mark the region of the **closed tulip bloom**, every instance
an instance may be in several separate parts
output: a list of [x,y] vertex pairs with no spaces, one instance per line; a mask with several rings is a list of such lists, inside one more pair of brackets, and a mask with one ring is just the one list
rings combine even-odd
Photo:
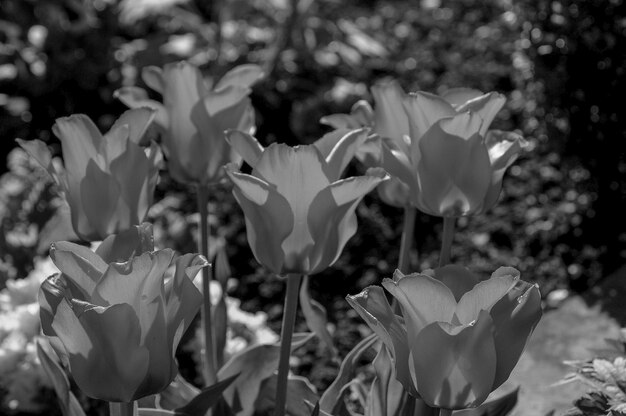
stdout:
[[234,165],[227,166],[227,171],[234,185],[233,194],[244,211],[248,241],[254,255],[259,262],[273,272],[279,274],[293,273],[308,274],[318,273],[334,263],[340,255],[346,243],[356,231],[357,226],[355,210],[360,200],[378,184],[388,177],[381,169],[370,169],[365,175],[341,180],[340,177],[358,147],[367,137],[367,130],[356,130],[343,135],[331,133],[314,144],[292,147],[282,144],[273,144],[264,149],[253,136],[236,131],[228,133],[228,139],[233,147],[253,169],[251,174],[240,173]]
[[429,93],[419,92],[406,96],[393,87],[381,88],[378,93],[382,98],[376,102],[379,107],[384,107],[376,121],[379,134],[386,139],[383,143],[382,167],[409,187],[413,205],[422,211],[431,215],[449,217],[471,215],[483,213],[495,204],[499,196],[505,171],[515,160],[526,142],[520,136],[511,132],[488,131],[489,126],[506,101],[502,95],[495,93],[484,94],[479,91],[467,89],[455,89],[440,97]]
[[202,256],[188,254],[175,259],[173,276],[164,284],[164,278],[175,254],[169,249],[142,253],[125,262],[108,264],[98,255],[85,247],[61,241],[52,246],[50,255],[61,273],[50,277],[42,284],[39,294],[42,327],[45,335],[58,338],[64,349],[60,354],[67,358],[71,374],[79,387],[90,397],[113,402],[129,402],[161,391],[167,387],[177,374],[177,367],[174,357],[178,343],[202,303],[202,296],[191,281],[200,269],[208,265]]
[[108,133],[102,135],[94,124],[87,116],[79,114],[57,119],[52,129],[61,142],[65,171],[58,171],[51,162],[51,155],[44,143],[38,140],[28,141],[18,140],[19,144],[45,168],[57,182],[63,191],[70,208],[72,225],[75,232],[79,237],[87,241],[102,240],[108,236],[139,224],[143,221],[153,200],[154,190],[157,182],[159,165],[162,157],[159,148],[153,143],[146,150],[138,144],[155,115],[154,111],[146,107],[127,111],[117,120]]
[[224,139],[224,131],[228,129],[238,129],[252,134],[255,130],[254,111],[249,100],[250,86],[263,76],[262,70],[257,65],[243,65],[235,68],[226,74],[213,87],[207,84],[198,68],[192,64],[184,62],[166,64],[163,69],[152,66],[143,69],[142,78],[149,87],[162,95],[163,103],[149,99],[145,90],[135,87],[126,87],[116,91],[116,96],[129,107],[148,106],[157,110],[156,124],[161,132],[162,147],[166,157],[170,173],[175,180],[181,183],[207,185],[218,181],[223,178],[223,165],[232,161],[238,156],[232,153],[230,148]]
[[381,287],[372,286],[355,296],[348,296],[348,302],[385,343],[395,364],[396,377],[409,393],[424,400],[431,407],[450,409],[462,409],[479,406],[490,393],[506,381],[518,361],[530,335],[542,315],[540,294],[537,287],[521,280],[517,269],[501,266],[489,279],[481,281],[464,267],[449,265],[434,270],[406,275],[396,271],[393,279],[384,279],[383,286],[398,302],[402,309],[403,321],[394,314]]

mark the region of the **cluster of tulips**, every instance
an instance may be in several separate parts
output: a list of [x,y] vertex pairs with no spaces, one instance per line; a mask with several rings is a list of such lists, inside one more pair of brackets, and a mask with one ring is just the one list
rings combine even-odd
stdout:
[[[111,414],[175,414],[164,410],[138,408],[135,401],[165,391],[177,375],[176,346],[200,308],[205,337],[204,375],[208,390],[227,381],[220,370],[210,301],[206,197],[212,186],[229,181],[245,217],[248,242],[257,261],[287,284],[274,404],[276,416],[286,413],[289,362],[301,280],[332,266],[357,228],[355,209],[365,195],[376,188],[383,202],[404,208],[406,219],[396,274],[346,299],[375,333],[356,347],[363,349],[377,344],[376,375],[365,409],[365,415],[440,414],[478,406],[509,377],[542,313],[538,286],[522,281],[518,270],[501,266],[486,280],[449,261],[456,217],[483,214],[497,202],[506,170],[524,147],[524,140],[515,133],[489,130],[490,124],[506,101],[501,94],[454,88],[441,96],[421,92],[406,94],[395,81],[372,86],[374,106],[361,100],[349,114],[331,115],[320,120],[334,129],[315,143],[293,147],[277,143],[264,148],[255,138],[254,111],[248,96],[252,85],[264,75],[257,65],[238,66],[210,87],[194,65],[184,62],[143,69],[143,82],[163,97],[162,103],[149,99],[146,90],[125,86],[115,94],[129,108],[103,136],[90,119],[82,114],[58,119],[52,130],[61,141],[65,169],[53,164],[50,152],[39,140],[18,143],[54,177],[70,206],[73,229],[83,241],[103,241],[95,251],[72,242],[54,242],[49,254],[61,272],[48,278],[41,286],[39,297],[43,332],[80,389],[88,396],[111,402]],[[201,218],[200,254],[178,255],[169,249],[154,250],[151,225],[143,222],[152,203],[160,167],[165,163],[173,179],[196,188]],[[444,218],[444,227],[439,268],[410,274],[408,259],[416,210]],[[311,412],[333,415],[340,407],[341,387],[333,383],[317,403],[311,403]],[[362,176],[341,178],[354,156],[369,168]],[[255,398],[237,398],[238,404],[226,400],[232,414]],[[159,131],[160,145],[145,139],[149,128]],[[202,270],[204,294],[192,282]],[[252,168],[249,174],[241,171],[242,160]],[[312,308],[303,304],[305,316]]]

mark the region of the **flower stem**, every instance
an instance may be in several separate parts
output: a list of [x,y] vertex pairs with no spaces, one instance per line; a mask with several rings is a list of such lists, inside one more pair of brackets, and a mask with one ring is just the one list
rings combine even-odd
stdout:
[[450,409],[445,409],[441,408],[440,410],[439,408],[439,416],[451,416],[453,411]]
[[285,416],[286,404],[287,387],[289,368],[289,360],[291,352],[291,344],[297,310],[299,291],[299,287],[303,276],[299,274],[289,274],[287,277],[287,286],[281,333],[280,355],[276,388],[275,412],[275,416]]
[[133,401],[131,402],[109,402],[109,410],[110,416],[136,416],[135,407],[135,402]]
[[[204,379],[207,386],[213,385],[217,381],[216,374],[213,338],[213,328],[211,314],[210,275],[211,268],[205,266],[202,270],[202,286],[204,299],[202,313],[202,322],[204,330],[205,352],[204,361]],[[200,239],[199,252],[210,262],[209,252],[208,235],[208,188],[204,185],[198,185],[197,190],[198,209],[200,217],[200,225],[199,229],[200,235]]]
[[410,252],[413,240],[416,215],[416,208],[408,204],[404,209],[404,218],[402,235],[401,240],[401,244],[398,264],[398,268],[401,272],[406,273],[410,270]]
[[451,255],[451,249],[454,235],[455,227],[456,217],[443,217],[443,230],[441,250],[439,260],[439,267],[442,267],[450,263]]

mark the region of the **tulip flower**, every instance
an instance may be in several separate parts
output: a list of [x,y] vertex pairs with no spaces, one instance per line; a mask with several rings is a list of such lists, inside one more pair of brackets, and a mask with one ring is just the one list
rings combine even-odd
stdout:
[[[373,135],[361,145],[355,156],[367,167],[382,167],[382,143],[379,139],[380,131],[378,124],[385,128],[385,118],[379,113],[387,107],[378,104],[381,97],[379,85],[372,88],[372,89],[376,105],[374,110],[367,101],[361,100],[354,104],[349,114],[335,114],[323,117],[320,122],[338,130],[347,129],[356,129],[362,127],[372,128]],[[376,189],[382,201],[391,206],[404,207],[410,203],[409,187],[395,177],[391,177],[390,179],[379,185]],[[401,88],[395,82],[389,84],[401,92]],[[402,110],[400,115],[404,117]],[[383,137],[389,137],[385,133]]]
[[388,98],[380,101],[387,107],[379,124],[381,136],[388,138],[383,142],[382,166],[409,186],[413,204],[422,211],[435,216],[452,217],[479,214],[491,208],[496,202],[500,194],[503,176],[506,170],[515,160],[525,144],[522,137],[512,132],[488,131],[489,126],[506,101],[503,96],[494,92],[485,94],[479,91],[467,89],[452,89],[442,96],[419,92],[398,99],[399,92],[382,94]]
[[512,267],[500,267],[489,279],[480,281],[478,277],[464,268],[456,265],[449,265],[435,270],[405,275],[397,270],[393,279],[384,279],[383,286],[398,302],[402,310],[403,320],[394,314],[381,287],[372,286],[355,296],[348,296],[347,300],[385,344],[395,365],[396,377],[409,393],[424,400],[429,406],[446,409],[462,409],[478,406],[509,377],[542,313],[540,293],[537,287],[521,280],[519,272]]
[[[167,387],[177,374],[177,367],[174,356],[178,343],[202,303],[202,296],[192,283],[192,279],[200,269],[207,266],[207,262],[199,255],[186,254],[176,259],[173,276],[164,284],[164,278],[175,254],[169,249],[142,253],[125,262],[108,264],[97,254],[82,246],[66,242],[59,242],[52,245],[50,255],[61,272],[48,278],[40,288],[41,321],[44,334],[59,340],[64,349],[60,355],[67,357],[71,374],[79,387],[90,397],[113,402],[129,402],[161,391]],[[116,252],[108,247],[106,253]],[[140,246],[146,242],[135,241]]]
[[331,133],[314,144],[292,147],[282,144],[273,144],[264,149],[254,137],[243,132],[233,131],[228,133],[227,137],[231,145],[253,169],[250,175],[242,173],[232,164],[227,167],[227,172],[234,185],[233,194],[244,211],[248,239],[252,252],[258,261],[273,272],[279,274],[295,273],[302,274],[313,274],[321,271],[335,262],[349,239],[357,229],[355,210],[360,200],[378,184],[387,179],[386,173],[380,169],[370,169],[365,175],[338,180],[358,147],[367,139],[367,130],[361,129],[342,135]]
[[156,123],[161,132],[162,147],[166,157],[170,173],[175,180],[182,183],[206,185],[219,181],[223,176],[223,165],[232,161],[235,156],[224,139],[224,131],[228,129],[237,129],[253,134],[255,129],[254,112],[249,99],[250,86],[264,75],[257,65],[242,65],[233,69],[211,88],[205,82],[199,69],[190,63],[184,62],[166,64],[163,69],[152,66],[143,69],[142,78],[149,87],[162,95],[163,103],[149,99],[145,90],[135,87],[126,87],[116,91],[116,95],[123,103],[132,108],[146,105],[157,110]]
[[54,133],[61,141],[65,172],[58,171],[51,162],[50,152],[43,142],[36,140],[30,141],[18,140],[19,144],[50,173],[64,192],[65,196],[70,208],[72,225],[75,232],[79,237],[87,241],[102,240],[111,234],[125,230],[143,221],[152,202],[158,175],[161,154],[157,146],[153,143],[146,150],[138,145],[154,116],[154,111],[147,108],[140,108],[125,112],[105,135],[102,135],[94,124],[87,116],[79,114],[57,119],[52,129]]

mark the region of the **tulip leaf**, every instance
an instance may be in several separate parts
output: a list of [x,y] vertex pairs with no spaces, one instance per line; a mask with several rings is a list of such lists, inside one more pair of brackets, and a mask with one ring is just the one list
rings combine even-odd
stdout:
[[309,276],[305,274],[300,290],[300,302],[302,311],[309,329],[315,333],[331,352],[333,359],[338,359],[338,352],[333,342],[332,337],[327,328],[327,314],[325,308],[318,302],[311,298],[308,287],[309,285]]
[[174,380],[166,389],[159,393],[157,403],[160,408],[171,410],[182,407],[190,401],[200,393],[200,389],[187,382],[179,373]]
[[[281,346],[273,344],[263,344],[250,347],[233,356],[219,371],[218,378],[222,379],[240,373],[240,377],[224,391],[224,397],[238,416],[251,416],[255,411],[254,405],[260,391],[263,381],[268,378],[277,370]],[[303,345],[312,338],[313,334],[307,333],[297,333],[293,335],[292,351]]]
[[454,416],[506,416],[511,412],[517,403],[518,399],[519,388],[516,389],[502,396],[492,400],[484,402],[483,404],[473,409],[468,409],[454,412]]
[[85,416],[85,414],[76,398],[70,389],[70,384],[66,374],[59,363],[59,359],[47,339],[38,338],[36,342],[37,354],[40,361],[45,372],[53,384],[63,416]]
[[[319,398],[314,387],[306,377],[296,376],[288,376],[286,413],[292,416],[310,416],[310,409],[306,402],[317,402]],[[277,375],[273,374],[270,378],[266,379],[263,383],[259,394],[255,403],[255,411],[263,414],[275,408],[275,402]]]
[[175,414],[178,416],[190,416],[203,415],[220,401],[223,392],[227,388],[241,375],[239,373],[222,380],[204,389],[186,405],[175,410]]
[[333,382],[323,394],[319,402],[321,410],[333,414],[337,414],[340,409],[344,406],[343,397],[346,391],[344,388],[351,380],[356,366],[362,354],[370,348],[377,340],[376,334],[371,334],[356,345],[347,355],[341,365],[337,376]]

